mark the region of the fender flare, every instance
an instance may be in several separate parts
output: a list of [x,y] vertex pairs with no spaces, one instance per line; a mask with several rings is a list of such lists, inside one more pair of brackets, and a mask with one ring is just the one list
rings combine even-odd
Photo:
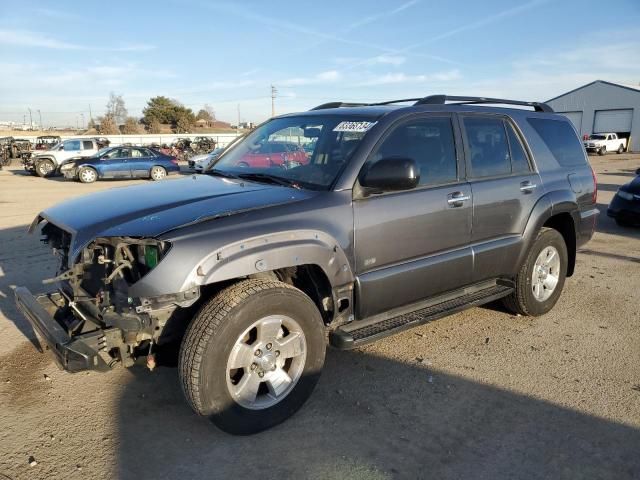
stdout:
[[262,235],[225,245],[215,250],[199,261],[187,277],[183,290],[196,285],[205,285],[268,271],[308,264],[316,265],[322,269],[333,288],[352,283],[355,279],[348,257],[335,239],[322,231],[312,230],[295,230]]
[[516,265],[518,269],[526,258],[532,245],[536,238],[538,233],[546,222],[552,217],[561,213],[569,213],[573,220],[574,233],[577,239],[579,220],[579,209],[575,195],[571,192],[564,190],[557,190],[548,192],[539,199],[532,210],[523,233],[523,247],[520,252]]

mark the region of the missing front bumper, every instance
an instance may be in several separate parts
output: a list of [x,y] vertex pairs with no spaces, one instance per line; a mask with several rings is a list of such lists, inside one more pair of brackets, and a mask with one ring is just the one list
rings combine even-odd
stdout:
[[106,341],[105,336],[116,332],[101,330],[85,333],[72,337],[67,332],[55,319],[55,314],[61,307],[62,299],[60,293],[45,294],[34,296],[26,287],[18,287],[15,291],[16,305],[43,341],[60,368],[72,373],[89,370],[106,371],[111,369],[104,356],[100,354],[100,350]]

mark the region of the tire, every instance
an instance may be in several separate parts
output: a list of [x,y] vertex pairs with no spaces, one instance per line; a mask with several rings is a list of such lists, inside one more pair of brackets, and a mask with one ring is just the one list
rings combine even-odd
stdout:
[[621,144],[617,150],[617,154],[622,154],[624,151],[624,146]]
[[150,171],[150,178],[155,181],[163,180],[167,176],[167,172],[166,169],[160,166],[153,166]]
[[52,161],[48,159],[43,159],[45,160],[38,161],[35,166],[35,170],[37,175],[41,177],[48,177],[52,176],[55,172],[55,166]]
[[82,183],[93,183],[98,180],[98,175],[95,169],[88,167],[81,167],[78,173],[78,180]]
[[606,151],[606,146],[602,146],[598,151],[598,155],[600,155],[601,156],[606,154],[607,150]]
[[17,147],[15,146],[11,146],[10,149],[10,155],[9,155],[11,159],[17,158],[18,156]]
[[[557,230],[549,228],[541,229],[515,279],[515,289],[513,293],[503,299],[503,303],[507,309],[515,313],[527,316],[538,316],[549,312],[555,305],[562,291],[566,276],[568,261],[567,247],[563,237]],[[540,258],[549,259],[554,263],[553,268],[539,274],[546,277],[545,284],[553,284],[554,272],[557,277],[553,289],[534,283],[534,270]],[[556,265],[553,256],[547,254],[554,251],[558,261]],[[538,288],[538,292],[543,292],[537,296],[534,288]],[[545,264],[542,269],[547,269]]]
[[[203,306],[188,327],[180,349],[179,372],[183,391],[188,402],[196,413],[207,417],[224,432],[240,435],[253,434],[279,424],[295,413],[310,396],[319,378],[324,362],[326,346],[323,321],[315,304],[301,291],[289,285],[275,280],[251,279],[241,281],[224,289]],[[282,392],[274,392],[284,384],[278,382],[284,371],[290,381]],[[243,382],[245,387],[254,386],[255,395],[242,396]],[[273,326],[273,328],[252,328],[255,324]],[[277,355],[286,348],[294,353]],[[234,361],[244,366],[232,370]],[[273,336],[276,326],[279,335],[288,334],[282,337]],[[258,346],[260,356],[254,352]]]

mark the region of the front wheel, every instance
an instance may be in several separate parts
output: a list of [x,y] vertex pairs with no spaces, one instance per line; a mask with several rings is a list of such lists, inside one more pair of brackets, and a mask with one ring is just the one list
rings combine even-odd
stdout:
[[35,170],[37,175],[41,177],[49,177],[54,173],[55,169],[55,164],[50,160],[47,159],[39,161],[36,165]]
[[161,180],[165,178],[167,174],[166,170],[163,167],[159,166],[155,166],[151,168],[150,173],[150,177],[152,180],[157,181]]
[[78,178],[80,182],[85,183],[92,183],[96,181],[98,176],[96,171],[92,168],[88,167],[82,167],[78,173]]
[[538,235],[516,277],[514,292],[503,299],[505,307],[515,313],[530,316],[538,316],[549,312],[555,305],[562,291],[566,276],[568,261],[567,247],[563,237],[557,230],[549,228],[543,228]]
[[598,154],[598,155],[602,155],[601,156],[606,154],[607,148],[606,150],[606,146],[603,146],[599,149]]
[[196,413],[209,417],[214,424],[228,433],[243,435],[255,433],[279,424],[295,413],[310,396],[319,378],[325,359],[325,338],[323,321],[317,308],[308,296],[290,285],[275,280],[251,279],[239,282],[223,290],[202,307],[191,323],[183,340],[180,353],[180,377],[185,396]]

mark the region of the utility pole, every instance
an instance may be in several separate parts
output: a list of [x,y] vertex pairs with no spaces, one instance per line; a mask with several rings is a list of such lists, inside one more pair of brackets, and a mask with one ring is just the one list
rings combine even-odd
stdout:
[[33,126],[32,113],[31,108],[28,108],[29,113],[30,117],[30,129],[33,130]]
[[93,120],[92,117],[91,105],[89,103],[89,118],[91,122]]
[[81,124],[83,131],[85,127],[83,126],[85,125],[84,120],[84,114],[82,113],[80,113],[81,119]]
[[271,116],[274,117],[275,115],[275,99],[277,95],[278,92],[275,86],[273,85],[271,85],[271,105],[272,109]]
[[240,128],[240,106],[241,105],[237,104],[237,113],[238,119],[237,126],[239,130]]
[[43,127],[41,112],[39,108],[37,111],[39,115],[40,126],[40,130],[44,130],[44,125]]

